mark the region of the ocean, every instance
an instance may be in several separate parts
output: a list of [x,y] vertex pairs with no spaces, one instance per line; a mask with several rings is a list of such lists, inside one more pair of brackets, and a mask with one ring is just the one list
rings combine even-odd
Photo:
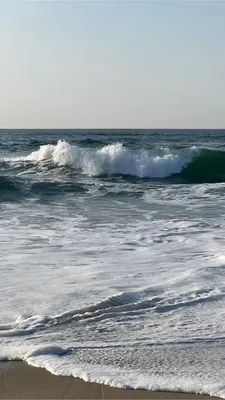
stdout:
[[225,134],[225,130],[0,130],[0,139],[0,360],[23,360],[34,366],[41,366],[55,374],[76,376],[89,381],[106,383],[112,386],[203,393],[225,397]]

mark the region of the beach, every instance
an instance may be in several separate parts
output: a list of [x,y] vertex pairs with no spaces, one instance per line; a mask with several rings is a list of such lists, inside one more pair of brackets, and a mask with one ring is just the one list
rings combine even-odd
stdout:
[[75,1],[18,1],[0,0],[1,34],[0,117],[0,399],[106,399],[225,400],[225,94],[225,55],[223,50],[225,39],[225,1]]
[[87,382],[81,379],[67,376],[57,376],[52,374],[43,368],[36,368],[28,365],[27,363],[19,361],[4,361],[0,363],[0,398],[3,399],[178,399],[183,400],[187,399],[212,400],[218,398],[205,395],[198,395],[185,393],[161,392],[156,392],[145,390],[134,390],[115,388],[102,384]]

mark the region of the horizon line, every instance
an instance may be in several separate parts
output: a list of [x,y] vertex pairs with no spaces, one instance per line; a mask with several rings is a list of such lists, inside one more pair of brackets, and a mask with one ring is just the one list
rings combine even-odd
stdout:
[[134,128],[136,127],[130,128],[117,128],[113,127],[101,128],[100,127],[94,128],[68,128],[62,127],[58,128],[54,127],[49,128],[47,127],[24,127],[20,128],[16,127],[8,128],[3,127],[2,129],[0,126],[0,131],[19,130],[81,130],[87,131],[94,130],[99,130],[97,131],[104,130],[149,130],[153,131],[160,130],[225,130],[225,127],[218,128],[214,127],[206,128],[202,127],[202,128],[153,128],[148,127],[144,128]]

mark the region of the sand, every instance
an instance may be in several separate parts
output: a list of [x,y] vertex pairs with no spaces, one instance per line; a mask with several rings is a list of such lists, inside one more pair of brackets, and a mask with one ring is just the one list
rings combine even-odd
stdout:
[[160,392],[153,392],[146,390],[128,390],[110,387],[110,386],[94,383],[86,382],[78,378],[53,375],[45,369],[32,367],[21,361],[2,361],[0,364],[0,399],[143,399],[169,399],[212,400],[217,398],[208,396],[182,393]]

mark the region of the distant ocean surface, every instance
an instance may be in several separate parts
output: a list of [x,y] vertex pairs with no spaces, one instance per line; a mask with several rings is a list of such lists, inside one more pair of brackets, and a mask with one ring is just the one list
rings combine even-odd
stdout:
[[44,367],[54,374],[71,375],[92,381],[106,383],[112,386],[207,393],[225,398],[225,130],[176,131],[172,130],[45,130],[0,130],[0,359],[22,359],[35,366]]

